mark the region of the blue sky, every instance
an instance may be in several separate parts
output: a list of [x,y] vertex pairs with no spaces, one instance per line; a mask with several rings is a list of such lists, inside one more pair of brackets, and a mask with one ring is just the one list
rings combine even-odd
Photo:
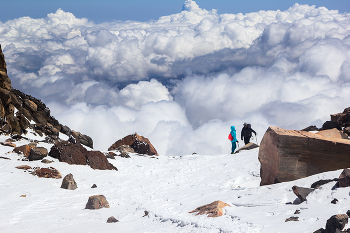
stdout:
[[[4,22],[24,16],[28,16],[32,18],[43,18],[49,13],[53,13],[59,8],[67,12],[73,13],[76,17],[81,18],[85,17],[97,23],[116,20],[126,20],[147,21],[151,19],[157,19],[161,16],[172,14],[179,13],[185,0],[118,0],[35,0],[7,0],[1,2],[0,21]],[[336,9],[341,13],[350,11],[350,0],[297,0],[268,0],[264,1],[258,0],[243,1],[231,0],[197,0],[196,3],[202,8],[209,10],[214,9],[218,9],[218,13],[247,13],[262,10],[275,10],[279,9],[283,11],[296,3],[320,6],[324,6],[330,9]]]

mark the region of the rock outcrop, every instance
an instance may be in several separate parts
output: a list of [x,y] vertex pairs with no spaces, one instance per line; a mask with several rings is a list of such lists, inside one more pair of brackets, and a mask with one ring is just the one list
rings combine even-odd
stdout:
[[320,135],[305,131],[287,130],[274,126],[268,128],[261,142],[259,150],[259,159],[261,166],[260,172],[261,180],[261,185],[267,185],[275,183],[295,180],[319,173],[341,169],[350,167],[350,140],[341,138],[339,133],[336,139],[333,132],[332,137],[326,138]]
[[139,135],[136,132],[135,134],[129,135],[117,141],[111,146],[107,149],[109,150],[107,151],[116,150],[121,146],[126,145],[124,146],[129,146],[137,153],[141,154],[154,155],[158,155],[157,151],[156,150],[149,140],[149,139]]
[[69,136],[74,132],[77,136],[82,144],[92,148],[93,146],[93,141],[89,136],[81,134],[82,133],[72,131],[69,127],[61,125],[54,117],[50,115],[50,110],[42,101],[24,93],[12,87],[10,78],[8,77],[5,59],[0,44],[0,133],[16,135],[20,135],[27,132],[28,128],[33,130],[41,136],[47,135],[49,141],[54,141],[59,139],[59,134],[60,132]]
[[206,205],[201,206],[190,212],[188,213],[198,213],[195,215],[201,215],[205,214],[209,217],[218,217],[224,215],[223,207],[229,206],[230,208],[230,205],[224,202],[220,201],[215,201],[211,203]]
[[89,151],[85,148],[77,141],[72,142],[70,141],[61,141],[55,143],[51,148],[49,155],[50,156],[57,159],[61,162],[65,162],[69,164],[84,165],[89,165],[92,169],[107,170],[117,170],[117,168],[110,164],[105,156],[102,152],[98,151]]

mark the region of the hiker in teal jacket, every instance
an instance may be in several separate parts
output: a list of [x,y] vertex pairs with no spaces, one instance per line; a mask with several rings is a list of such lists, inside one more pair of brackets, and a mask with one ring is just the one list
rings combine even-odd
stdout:
[[232,139],[231,141],[232,145],[231,154],[233,154],[236,148],[236,143],[238,143],[238,141],[236,137],[236,131],[234,126],[231,126],[231,130],[230,134],[232,135]]

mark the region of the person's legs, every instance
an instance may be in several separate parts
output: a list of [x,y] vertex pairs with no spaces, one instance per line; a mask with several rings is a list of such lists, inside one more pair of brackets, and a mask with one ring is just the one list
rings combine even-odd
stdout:
[[236,142],[233,142],[232,140],[232,145],[231,154],[233,154],[236,148]]
[[244,141],[245,145],[249,143],[250,141],[250,137],[244,137]]

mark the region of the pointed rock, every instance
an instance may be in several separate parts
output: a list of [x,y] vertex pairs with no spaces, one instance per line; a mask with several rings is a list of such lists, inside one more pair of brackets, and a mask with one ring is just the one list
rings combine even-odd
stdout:
[[306,188],[294,186],[293,185],[292,189],[294,193],[300,200],[302,202],[306,201],[306,199],[307,195],[313,191],[315,190],[310,188]]
[[77,188],[77,184],[74,179],[72,174],[71,173],[67,175],[66,175],[63,180],[61,186],[61,188],[65,189],[74,190]]

